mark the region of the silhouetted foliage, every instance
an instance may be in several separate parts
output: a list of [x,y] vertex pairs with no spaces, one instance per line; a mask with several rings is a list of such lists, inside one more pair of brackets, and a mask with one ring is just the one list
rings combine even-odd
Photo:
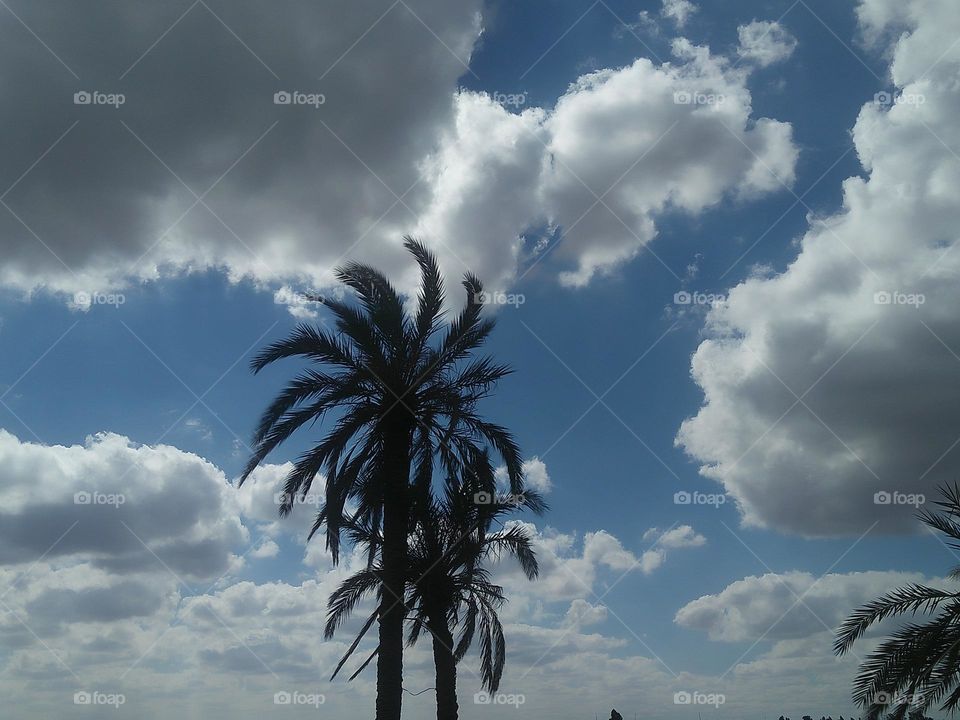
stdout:
[[[320,442],[299,456],[286,479],[281,515],[289,513],[298,496],[305,498],[319,472],[325,475],[324,499],[309,535],[325,528],[326,544],[337,563],[342,529],[363,525],[381,532],[370,546],[370,557],[379,552],[378,578],[383,590],[378,610],[380,645],[377,678],[377,720],[399,720],[402,696],[403,608],[411,509],[428,505],[434,461],[438,461],[452,477],[459,477],[465,467],[475,467],[489,445],[502,457],[513,494],[523,493],[521,453],[508,430],[481,418],[475,406],[510,369],[488,357],[472,358],[494,328],[494,320],[482,317],[482,283],[468,272],[463,281],[468,302],[441,333],[445,290],[436,259],[420,242],[405,237],[405,245],[420,267],[421,285],[415,314],[407,314],[402,298],[382,273],[371,267],[351,262],[335,270],[337,279],[355,292],[359,304],[322,296],[308,296],[324,305],[336,319],[336,333],[302,323],[287,337],[264,348],[251,362],[255,373],[280,359],[303,358],[321,367],[303,370],[266,409],[254,434],[255,450],[240,479],[244,482],[263,459],[300,428],[329,419],[330,429]],[[357,509],[347,514],[348,501]]]
[[[911,584],[896,589],[854,611],[838,631],[834,646],[837,655],[846,653],[871,625],[892,616],[925,614],[935,616],[926,623],[909,622],[897,629],[862,662],[853,686],[853,700],[868,710],[867,720],[874,720],[882,716],[892,720],[902,720],[909,715],[910,720],[922,720],[925,711],[938,702],[942,710],[954,711],[960,703],[960,594],[916,584]],[[926,525],[951,539],[949,546],[960,549],[960,489],[956,485],[941,488],[942,500],[936,503],[942,510],[938,512],[922,510],[918,515]],[[960,566],[950,572],[951,579],[960,578]]]

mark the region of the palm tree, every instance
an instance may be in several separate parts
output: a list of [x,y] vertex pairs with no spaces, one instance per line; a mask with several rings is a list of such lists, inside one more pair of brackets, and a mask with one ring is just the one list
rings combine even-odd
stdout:
[[[468,651],[479,631],[482,688],[492,693],[498,689],[506,657],[505,640],[497,612],[505,600],[502,588],[492,582],[486,562],[508,554],[517,559],[527,579],[535,579],[539,569],[528,534],[521,525],[503,526],[500,517],[522,506],[540,514],[547,506],[533,490],[514,500],[494,499],[491,493],[494,486],[492,469],[483,454],[478,467],[460,482],[446,482],[445,503],[431,502],[416,523],[409,546],[409,576],[406,606],[411,624],[407,645],[414,645],[425,628],[432,637],[438,720],[455,720],[458,716],[456,667]],[[325,636],[329,640],[362,598],[380,588],[376,562],[344,581],[330,597]],[[378,544],[376,533],[367,528],[355,527],[351,535],[357,544]],[[355,650],[372,623],[371,615],[333,673],[332,680]],[[356,677],[379,651],[377,647],[350,679]],[[494,522],[502,528],[490,532]]]
[[[861,666],[853,688],[854,701],[867,709],[868,720],[884,716],[893,720],[902,720],[910,710],[910,717],[921,717],[933,704],[940,703],[941,710],[953,712],[960,704],[960,594],[917,584],[911,584],[896,589],[856,610],[838,630],[833,650],[839,655],[846,653],[871,625],[888,617],[921,613],[935,616],[926,623],[908,622],[896,630],[868,656]],[[950,538],[949,546],[960,550],[960,488],[955,486],[941,488],[943,501],[935,503],[946,512],[921,511],[918,516],[926,525]],[[960,566],[950,572],[951,579],[960,579]]]
[[[503,458],[512,492],[523,492],[520,450],[506,428],[480,418],[475,406],[510,369],[486,357],[472,358],[494,327],[494,320],[482,317],[482,283],[469,272],[462,279],[468,302],[441,334],[445,287],[435,258],[421,243],[407,237],[403,244],[414,257],[421,271],[421,285],[415,313],[407,313],[400,295],[380,271],[351,261],[336,270],[336,278],[355,292],[360,305],[320,296],[308,296],[324,305],[336,318],[336,333],[301,323],[287,338],[268,345],[250,363],[255,374],[281,358],[303,358],[321,367],[305,369],[280,393],[263,414],[254,435],[255,450],[242,475],[241,484],[268,454],[299,429],[334,415],[330,430],[316,445],[299,456],[286,479],[280,515],[288,514],[297,498],[306,496],[319,472],[325,477],[324,498],[309,537],[325,527],[326,543],[335,564],[339,559],[340,533],[346,522],[363,522],[382,530],[381,559],[382,599],[378,609],[380,653],[378,658],[376,720],[399,720],[402,700],[403,599],[411,502],[428,495],[435,459],[451,472],[474,461],[483,445],[491,445]],[[345,510],[349,501],[357,510]]]

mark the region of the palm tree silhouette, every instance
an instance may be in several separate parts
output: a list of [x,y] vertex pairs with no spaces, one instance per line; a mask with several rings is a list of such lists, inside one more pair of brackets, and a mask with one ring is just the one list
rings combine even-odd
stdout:
[[[937,702],[944,711],[954,711],[960,702],[960,594],[917,584],[911,584],[896,589],[854,611],[837,632],[834,648],[837,655],[845,654],[871,625],[893,616],[937,613],[930,621],[922,624],[910,622],[897,629],[862,662],[853,687],[853,701],[867,709],[867,720],[885,716],[893,720],[901,720],[906,716],[923,718],[923,713]],[[943,500],[936,503],[944,512],[921,511],[918,516],[926,525],[950,538],[949,546],[960,550],[960,488],[955,485],[941,488]],[[950,572],[951,579],[960,579],[960,565]]]
[[[424,628],[431,635],[435,670],[438,720],[457,720],[457,666],[479,634],[482,688],[492,693],[498,690],[506,658],[505,640],[497,612],[505,600],[502,588],[491,581],[487,562],[508,554],[516,559],[527,578],[533,580],[539,571],[529,535],[521,525],[504,526],[500,518],[521,506],[539,513],[547,508],[538,494],[528,490],[519,498],[506,501],[493,498],[494,480],[492,469],[484,452],[476,465],[460,482],[446,481],[444,502],[431,501],[416,523],[409,544],[409,578],[406,605],[411,623],[407,645],[416,643]],[[375,563],[345,580],[330,598],[325,635],[328,640],[365,595],[379,589],[380,574]],[[359,526],[352,533],[354,542],[379,545],[375,530]],[[373,622],[371,615],[333,673],[335,678]],[[350,679],[356,677],[379,651],[377,647]]]
[[[360,306],[327,297],[309,296],[324,305],[336,319],[336,334],[301,323],[289,336],[266,347],[250,363],[255,373],[276,361],[299,356],[323,367],[303,370],[268,406],[254,433],[255,450],[242,475],[241,484],[268,454],[302,427],[323,420],[327,412],[337,416],[328,432],[316,445],[299,456],[286,479],[280,514],[287,515],[298,498],[306,497],[318,473],[325,473],[324,498],[309,537],[323,527],[334,563],[338,562],[341,529],[357,521],[382,530],[382,543],[369,549],[380,552],[383,593],[378,610],[380,650],[377,668],[376,720],[399,720],[402,700],[403,602],[411,505],[429,497],[433,466],[436,459],[456,477],[458,468],[474,464],[483,447],[490,444],[503,459],[512,493],[523,493],[521,455],[511,433],[477,415],[476,405],[510,369],[485,357],[471,358],[494,328],[494,320],[481,317],[483,284],[469,272],[462,279],[468,302],[439,337],[445,299],[443,282],[436,259],[421,243],[408,237],[403,242],[420,267],[421,285],[415,314],[405,312],[403,300],[384,275],[372,267],[351,262],[335,270],[337,279],[355,292]],[[345,509],[349,500],[358,508],[348,516]]]

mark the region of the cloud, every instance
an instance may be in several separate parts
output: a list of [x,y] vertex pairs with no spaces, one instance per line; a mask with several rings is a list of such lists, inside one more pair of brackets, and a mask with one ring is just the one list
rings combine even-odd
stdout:
[[236,548],[248,541],[249,535],[240,520],[233,492],[220,470],[200,457],[166,445],[135,445],[128,438],[108,432],[89,437],[83,446],[48,446],[21,441],[7,431],[0,430],[0,565],[17,565],[33,562],[37,557],[82,559],[113,574],[123,575],[153,568],[164,573],[173,572],[191,579],[214,578],[230,568]]
[[[462,237],[472,253],[488,252],[492,236],[505,243],[494,255],[507,261],[492,273],[494,287],[508,280],[517,262],[533,262],[544,246],[529,247],[540,227],[563,235],[551,254],[556,264],[573,268],[560,271],[559,280],[567,286],[585,286],[596,273],[608,272],[637,255],[656,235],[655,217],[671,211],[698,214],[730,196],[746,199],[777,191],[793,182],[796,153],[790,125],[765,118],[751,119],[750,95],[745,85],[748,72],[731,69],[728,60],[680,39],[673,44],[679,62],[656,65],[643,57],[627,67],[584,74],[559,98],[552,112],[533,107],[514,113],[482,94],[461,92],[456,98],[456,132],[446,135],[439,153],[426,164],[434,201],[417,231],[427,237]],[[531,235],[522,244],[516,233]],[[470,255],[459,256],[468,265],[473,262]]]
[[864,36],[880,43],[876,50],[889,53],[895,94],[881,94],[861,107],[852,136],[866,175],[843,182],[843,208],[834,216],[811,220],[797,256],[781,274],[752,276],[729,291],[727,302],[709,311],[705,339],[692,357],[692,376],[705,394],[700,412],[683,423],[676,440],[701,466],[701,473],[719,482],[738,503],[745,524],[811,536],[859,534],[878,521],[878,531],[901,532],[916,528],[915,510],[922,499],[935,497],[937,485],[955,480],[960,470],[956,428],[960,422],[960,363],[957,359],[960,337],[954,311],[960,299],[960,254],[956,248],[960,215],[952,191],[960,180],[960,163],[942,147],[958,140],[955,118],[960,107],[954,79],[960,67],[960,49],[953,43],[960,30],[960,19],[946,0],[897,4],[868,0],[857,10]]
[[757,63],[762,68],[789,58],[797,47],[797,39],[777,22],[752,20],[749,24],[738,26],[739,45],[737,51],[741,58],[748,61]]
[[664,17],[672,19],[678,28],[683,28],[686,24],[689,18],[699,9],[694,3],[689,0],[663,0],[661,14]]
[[[552,492],[553,485],[545,464],[539,457],[535,456],[529,460],[524,461],[522,467],[524,476],[525,486],[543,495]],[[505,466],[500,466],[495,471],[495,478],[500,492],[509,493],[509,481]]]
[[854,608],[896,587],[916,582],[933,582],[916,573],[867,571],[844,574],[833,573],[817,578],[806,572],[795,571],[747,577],[732,583],[717,594],[703,596],[686,604],[676,613],[675,622],[682,627],[706,632],[711,641],[740,642],[762,639],[777,640],[797,640],[831,631],[843,621]]
[[[212,269],[260,283],[319,285],[331,283],[330,269],[346,254],[376,262],[401,278],[408,262],[399,243],[402,232],[412,229],[427,197],[418,164],[434,148],[438,132],[452,121],[451,94],[480,33],[480,0],[452,3],[435,0],[408,0],[388,8],[341,1],[320,4],[298,0],[284,4],[282,12],[263,13],[261,4],[247,0],[160,6],[137,0],[117,8],[70,6],[55,21],[42,8],[18,2],[15,13],[36,35],[19,25],[2,46],[3,67],[25,69],[2,74],[8,111],[0,114],[0,129],[7,139],[2,152],[4,207],[0,207],[0,284],[23,291],[94,292],[142,280]],[[124,95],[121,105],[73,102],[77,92]],[[290,104],[275,104],[276,92],[295,98]],[[318,101],[299,105],[296,96]]]
[[[684,548],[700,547],[706,544],[706,538],[702,535],[695,532],[691,526],[687,525],[681,525],[673,528],[659,535],[657,541],[657,545],[664,548],[671,548],[675,549]],[[655,528],[648,531],[644,537],[646,539],[654,535],[658,532]]]
[[[656,235],[655,218],[673,210],[697,215],[728,197],[748,198],[780,190],[792,181],[796,153],[789,124],[753,116],[745,71],[706,50],[678,40],[677,61],[656,65],[645,59],[578,77],[550,109],[526,106],[526,96],[455,91],[480,32],[480,0],[452,4],[431,0],[410,0],[379,14],[371,6],[294,2],[266,18],[252,2],[196,4],[145,54],[178,14],[137,0],[119,12],[87,7],[55,25],[30,5],[20,15],[83,79],[77,80],[25,31],[4,46],[5,66],[30,68],[5,83],[9,112],[0,118],[6,142],[0,166],[7,168],[5,208],[0,207],[0,284],[24,292],[94,293],[142,281],[213,269],[271,290],[296,318],[313,318],[314,308],[289,300],[300,289],[332,286],[331,268],[347,257],[377,264],[407,290],[414,288],[416,272],[399,243],[405,231],[420,235],[437,251],[446,275],[456,277],[469,268],[495,289],[504,289],[562,233],[549,265],[566,285],[578,286],[636,256]],[[74,91],[123,92],[121,107],[72,103]],[[323,104],[274,104],[275,92],[323,94]],[[680,23],[691,12],[685,3],[672,2],[664,10]],[[676,102],[675,95],[721,98],[722,103]],[[93,39],[105,32],[118,40],[107,48]]]
[[661,566],[665,562],[667,555],[667,550],[700,547],[706,544],[706,538],[697,532],[689,525],[681,525],[662,532],[657,528],[650,528],[643,534],[643,540],[652,543],[652,548],[642,554],[640,562],[641,571],[645,574],[650,574]]

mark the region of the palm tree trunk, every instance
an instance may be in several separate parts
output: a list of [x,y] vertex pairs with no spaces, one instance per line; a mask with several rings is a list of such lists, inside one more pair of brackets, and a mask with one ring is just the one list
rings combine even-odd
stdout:
[[376,720],[400,720],[403,688],[403,625],[405,614],[404,597],[407,566],[407,541],[409,521],[408,494],[407,490],[410,468],[411,425],[408,418],[393,420],[384,440],[384,458],[387,477],[384,497],[382,565],[383,569],[381,602],[379,616],[379,650],[377,662],[377,683]]
[[457,675],[456,664],[453,653],[453,637],[448,627],[445,612],[432,613],[428,619],[428,626],[433,639],[433,651],[435,666],[435,677],[438,720],[458,720],[458,706],[456,685],[457,681]]

